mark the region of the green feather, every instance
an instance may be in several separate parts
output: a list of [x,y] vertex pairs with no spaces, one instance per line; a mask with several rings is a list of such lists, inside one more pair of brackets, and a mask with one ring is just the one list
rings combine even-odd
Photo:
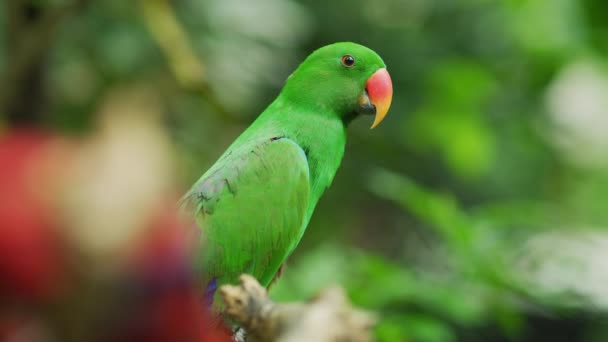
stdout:
[[[216,278],[219,284],[236,282],[241,273],[253,274],[265,287],[269,284],[282,264],[299,243],[319,199],[332,182],[343,156],[346,139],[346,125],[356,111],[359,97],[365,90],[365,82],[377,69],[386,67],[380,57],[370,49],[353,43],[337,43],[319,49],[309,56],[288,79],[279,96],[196,183],[183,199],[184,207],[190,210],[202,232],[202,240],[199,264],[205,282]],[[356,61],[354,67],[346,68],[340,63],[343,55],[353,55]]]

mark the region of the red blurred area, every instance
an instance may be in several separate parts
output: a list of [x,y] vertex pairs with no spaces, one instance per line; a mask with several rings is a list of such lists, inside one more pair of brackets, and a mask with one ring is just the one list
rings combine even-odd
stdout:
[[[191,222],[182,222],[179,218],[176,201],[172,200],[151,209],[146,230],[133,242],[120,265],[112,266],[111,277],[101,280],[109,283],[92,292],[90,281],[99,270],[83,261],[70,263],[67,259],[73,252],[75,240],[70,240],[58,213],[54,211],[61,187],[74,186],[65,177],[69,162],[81,152],[65,139],[34,131],[17,131],[0,137],[0,341],[19,339],[26,334],[41,334],[44,341],[68,336],[72,320],[81,323],[86,319],[87,312],[70,311],[72,307],[62,303],[67,297],[72,303],[81,301],[94,302],[99,298],[118,304],[99,305],[98,312],[92,313],[86,340],[127,341],[230,341],[230,333],[205,305],[192,267],[191,248],[198,238]],[[65,317],[59,326],[52,317],[59,313]],[[45,303],[53,303],[44,309]]]
[[176,201],[168,201],[166,204],[150,215],[146,236],[135,243],[128,258],[127,266],[132,274],[136,274],[140,278],[152,283],[160,283],[176,277],[188,277],[194,270],[190,269],[191,253],[194,247],[193,242],[198,241],[197,230],[193,229],[195,223],[183,221],[176,212]]
[[56,293],[60,286],[63,266],[62,251],[52,211],[42,198],[43,193],[51,188],[49,175],[44,174],[44,170],[36,169],[41,165],[41,161],[47,157],[48,148],[53,141],[52,137],[42,133],[30,131],[19,131],[0,138],[0,298],[17,298],[28,301],[44,299]]
[[211,312],[204,302],[197,284],[197,279],[190,262],[193,242],[200,240],[193,222],[185,222],[176,215],[175,201],[171,201],[150,216],[149,225],[146,236],[134,245],[126,263],[127,273],[131,275],[131,286],[135,286],[139,295],[135,307],[121,323],[118,336],[110,339],[116,341],[208,341],[213,342],[230,341],[230,331],[224,327],[220,319],[212,316]]
[[169,289],[165,289],[150,296],[144,301],[125,319],[117,327],[117,333],[107,339],[116,342],[139,341],[197,341],[216,342],[231,341],[230,332],[218,318],[211,317],[210,312],[201,302],[199,292],[191,288],[174,287]]

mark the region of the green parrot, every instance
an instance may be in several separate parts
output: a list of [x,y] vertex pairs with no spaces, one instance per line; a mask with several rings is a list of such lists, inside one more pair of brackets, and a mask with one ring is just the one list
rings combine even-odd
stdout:
[[210,169],[196,182],[182,200],[182,205],[195,220],[201,231],[201,252],[197,260],[208,295],[213,293],[218,285],[237,282],[240,273],[252,274],[264,287],[269,285],[286,259],[295,249],[302,237],[321,196],[330,185],[343,157],[346,139],[346,126],[359,114],[376,115],[372,128],[378,125],[386,115],[392,99],[392,84],[384,62],[378,54],[364,46],[348,42],[341,42],[322,47],[310,54],[288,78],[279,95],[232,144]]

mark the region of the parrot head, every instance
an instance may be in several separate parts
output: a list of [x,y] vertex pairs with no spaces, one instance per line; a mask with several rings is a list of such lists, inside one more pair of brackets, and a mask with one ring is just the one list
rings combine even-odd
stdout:
[[386,116],[392,100],[392,83],[385,64],[379,55],[369,48],[358,44],[347,42],[341,42],[322,47],[312,53],[305,60],[288,79],[283,90],[283,94],[291,99],[315,110],[337,115],[347,124],[355,117],[361,114],[376,115],[371,128],[376,127]]

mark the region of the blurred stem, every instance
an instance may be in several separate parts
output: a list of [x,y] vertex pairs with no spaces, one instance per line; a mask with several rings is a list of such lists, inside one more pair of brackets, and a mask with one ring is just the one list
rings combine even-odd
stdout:
[[206,79],[206,74],[204,64],[196,54],[192,48],[186,31],[180,23],[171,5],[169,0],[140,0],[139,2],[145,24],[153,38],[157,42],[166,58],[170,68],[179,85],[187,89],[199,91],[202,96],[212,108],[214,112],[218,113],[225,118],[229,118],[233,117],[213,92]]
[[369,189],[381,197],[393,201],[409,211],[417,218],[433,227],[441,236],[456,257],[452,261],[464,273],[476,275],[481,274],[488,279],[497,284],[506,284],[502,279],[504,275],[496,270],[504,270],[503,261],[497,253],[493,255],[493,259],[488,259],[484,251],[478,247],[473,230],[476,226],[475,220],[462,210],[456,200],[449,195],[434,193],[425,189],[409,179],[398,174],[382,169],[377,169],[370,178]]
[[140,0],[140,5],[145,23],[148,29],[161,48],[168,61],[170,67],[180,85],[188,88],[200,86],[204,78],[204,69],[203,64],[199,61],[191,47],[186,33],[178,21],[174,12],[168,0]]
[[62,6],[50,6],[46,7],[33,0],[14,0],[5,2],[7,17],[7,29],[8,35],[6,51],[8,55],[7,67],[0,80],[0,115],[5,116],[10,124],[29,124],[38,122],[46,109],[44,82],[47,53],[53,44],[58,29],[61,23],[76,10],[86,4],[89,0],[75,0]]

